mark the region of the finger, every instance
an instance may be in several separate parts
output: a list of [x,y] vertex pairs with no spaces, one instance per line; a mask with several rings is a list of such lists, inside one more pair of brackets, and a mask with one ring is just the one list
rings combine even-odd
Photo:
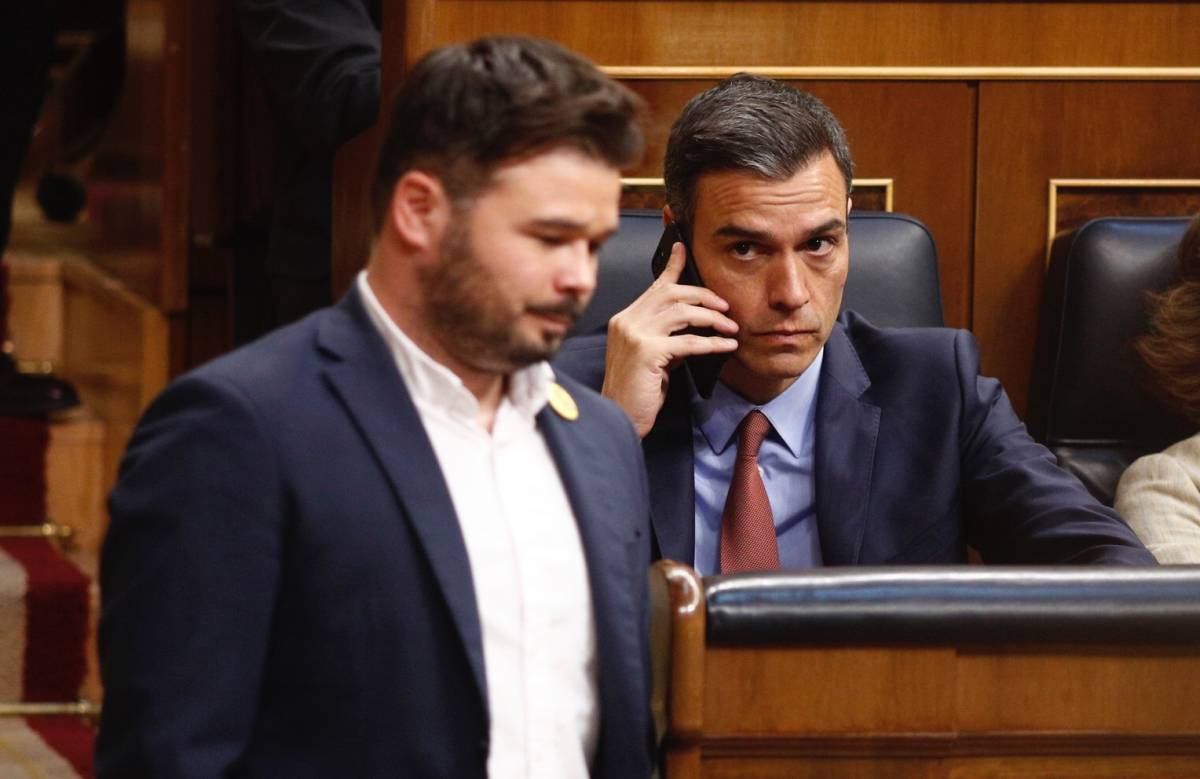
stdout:
[[704,336],[692,334],[672,335],[669,339],[670,348],[669,352],[672,359],[704,354],[723,353],[733,352],[737,349],[738,343],[737,339],[715,336]]
[[686,262],[686,249],[681,242],[675,242],[672,247],[667,263],[659,277],[662,284],[677,284]]
[[687,327],[705,327],[714,329],[723,334],[730,335],[735,334],[739,328],[736,322],[722,313],[708,308],[682,303],[677,303],[668,310],[667,314],[670,318],[664,322],[668,332],[674,333]]
[[664,301],[668,306],[680,302],[685,304],[704,307],[723,312],[728,310],[729,306],[727,302],[713,291],[705,287],[701,287],[688,284],[675,284],[665,290]]

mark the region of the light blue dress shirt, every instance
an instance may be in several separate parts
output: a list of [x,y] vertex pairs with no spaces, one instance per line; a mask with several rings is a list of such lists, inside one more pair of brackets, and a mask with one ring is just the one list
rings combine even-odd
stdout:
[[751,403],[718,381],[711,398],[705,400],[693,391],[691,402],[693,427],[695,507],[695,567],[701,575],[719,574],[720,525],[736,457],[738,427],[749,410],[760,409],[772,425],[759,453],[758,461],[774,519],[781,569],[796,569],[822,565],[815,507],[814,470],[814,427],[818,383],[823,357],[823,347],[807,370],[785,391],[761,407]]

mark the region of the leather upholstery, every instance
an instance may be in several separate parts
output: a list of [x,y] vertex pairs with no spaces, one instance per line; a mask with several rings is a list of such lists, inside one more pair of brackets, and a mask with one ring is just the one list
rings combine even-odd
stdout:
[[1147,312],[1146,291],[1163,289],[1173,282],[1177,271],[1176,248],[1188,222],[1186,218],[1110,218],[1096,219],[1054,240],[1044,291],[1027,421],[1032,434],[1054,452],[1062,465],[1079,477],[1097,498],[1111,505],[1120,475],[1133,460],[1190,435],[1194,427],[1159,404],[1150,393],[1132,342],[1146,330]]
[[[842,308],[857,311],[877,326],[941,326],[943,322],[936,249],[932,236],[922,223],[907,215],[879,212],[852,212],[850,217],[851,261]],[[593,300],[572,331],[572,335],[592,332],[605,327],[609,318],[627,306],[642,293],[651,282],[650,260],[663,230],[661,211],[629,209],[621,212],[618,234],[607,243],[600,253],[598,286]]]
[[1089,642],[1111,644],[1176,642],[1193,644],[1200,639],[1200,566],[1157,568],[972,567],[901,567],[828,568],[802,572],[706,577],[708,642],[716,644],[795,643],[905,643],[920,644]]

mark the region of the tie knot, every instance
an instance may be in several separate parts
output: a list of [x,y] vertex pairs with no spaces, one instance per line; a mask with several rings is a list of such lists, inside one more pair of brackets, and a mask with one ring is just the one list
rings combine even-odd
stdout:
[[759,450],[771,426],[766,416],[760,411],[756,409],[749,412],[744,418],[740,426],[738,450],[738,457],[746,457],[757,458]]

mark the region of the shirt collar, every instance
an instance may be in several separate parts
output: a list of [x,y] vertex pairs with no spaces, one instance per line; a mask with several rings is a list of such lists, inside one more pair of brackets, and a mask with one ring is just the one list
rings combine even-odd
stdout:
[[[360,271],[356,279],[357,286],[371,320],[392,353],[399,371],[414,402],[430,407],[439,408],[453,415],[474,418],[478,411],[478,401],[453,371],[436,361],[416,345],[396,324],[387,313],[371,288],[365,271]],[[509,375],[504,398],[520,415],[533,419],[547,403],[553,372],[548,363],[542,361],[520,369]]]
[[733,441],[741,421],[749,411],[757,408],[768,418],[775,434],[794,456],[799,456],[804,447],[804,441],[810,434],[815,416],[816,394],[824,353],[823,345],[810,366],[782,393],[760,407],[741,397],[719,380],[710,399],[703,399],[693,388],[691,399],[693,418],[714,454],[720,455]]

